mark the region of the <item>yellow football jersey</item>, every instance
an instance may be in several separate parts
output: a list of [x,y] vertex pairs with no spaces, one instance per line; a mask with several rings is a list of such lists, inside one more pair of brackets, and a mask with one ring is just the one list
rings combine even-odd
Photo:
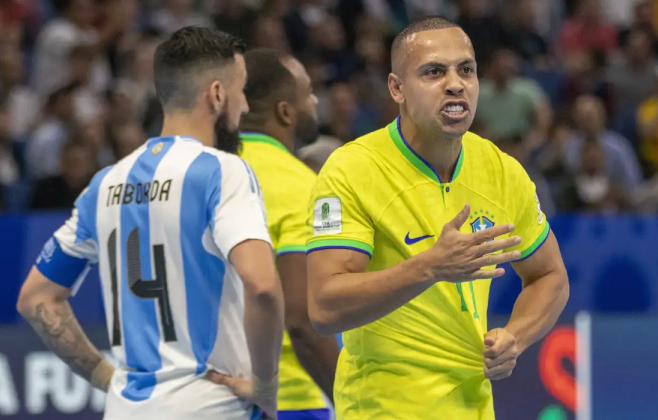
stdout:
[[[444,183],[428,163],[413,151],[401,135],[398,119],[385,128],[367,135],[337,150],[324,166],[315,184],[309,209],[313,232],[307,243],[307,252],[330,248],[354,249],[371,256],[368,271],[381,270],[395,265],[433,246],[445,223],[453,219],[466,203],[470,203],[472,214],[461,230],[468,233],[485,229],[499,223],[515,223],[515,234],[523,239],[517,248],[525,258],[538,249],[548,236],[549,228],[536,197],[534,185],[518,162],[502,152],[490,142],[468,132],[463,138],[462,147],[452,178]],[[483,375],[483,341],[487,328],[487,312],[490,278],[461,284],[439,282],[404,306],[377,321],[343,334],[344,347],[339,358],[334,393],[337,415],[339,420],[400,419],[490,420],[494,418],[491,384]]]
[[[277,256],[291,252],[304,252],[308,231],[306,226],[307,214],[307,204],[317,175],[289,152],[282,144],[272,137],[255,133],[242,133],[243,148],[240,156],[253,168],[263,193],[267,214],[269,231]],[[279,370],[280,386],[278,398],[280,410],[302,410],[317,409],[326,407],[321,391],[299,363],[295,355],[288,334],[284,333],[283,345]]]

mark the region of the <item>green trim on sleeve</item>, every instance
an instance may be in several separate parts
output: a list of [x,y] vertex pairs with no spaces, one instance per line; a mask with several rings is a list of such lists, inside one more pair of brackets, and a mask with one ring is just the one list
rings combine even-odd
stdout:
[[305,253],[306,249],[306,245],[289,245],[287,246],[282,246],[276,249],[276,256],[288,253]]
[[316,250],[325,249],[352,249],[364,252],[371,256],[374,249],[371,245],[361,241],[348,239],[321,239],[309,242],[306,247],[306,252],[308,253]]
[[547,220],[542,231],[536,239],[528,248],[521,252],[521,256],[519,260],[527,258],[533,254],[545,241],[550,231],[550,226]]

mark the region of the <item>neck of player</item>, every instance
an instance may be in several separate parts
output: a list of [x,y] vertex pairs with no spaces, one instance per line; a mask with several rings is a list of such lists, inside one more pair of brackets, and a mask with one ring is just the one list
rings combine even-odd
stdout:
[[242,132],[255,132],[269,136],[275,139],[285,146],[290,152],[293,152],[294,146],[294,135],[292,135],[289,128],[283,126],[272,119],[263,120],[263,119],[258,120],[255,116],[251,116],[248,114],[242,118],[241,129]]
[[203,123],[203,118],[196,117],[193,112],[187,113],[181,113],[178,109],[177,113],[165,113],[161,135],[162,137],[175,136],[185,136],[194,138],[200,141],[207,146],[212,146],[214,142],[214,121],[209,120],[207,123]]
[[449,136],[439,131],[427,132],[422,130],[408,118],[402,118],[400,124],[402,134],[410,147],[426,161],[435,170],[442,180],[449,180],[452,175],[461,151],[462,143],[462,136]]

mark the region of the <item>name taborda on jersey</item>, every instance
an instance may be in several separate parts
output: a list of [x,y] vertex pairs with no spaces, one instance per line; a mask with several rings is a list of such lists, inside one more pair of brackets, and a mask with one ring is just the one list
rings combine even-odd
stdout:
[[134,184],[129,183],[113,185],[108,188],[107,193],[106,206],[123,205],[127,205],[133,203],[139,204],[157,201],[168,201],[172,182],[172,178],[162,182],[155,180],[151,182],[147,182]]

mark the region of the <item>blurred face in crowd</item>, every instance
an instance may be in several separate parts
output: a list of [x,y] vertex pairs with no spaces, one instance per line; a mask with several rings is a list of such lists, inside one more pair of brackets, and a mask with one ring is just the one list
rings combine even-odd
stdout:
[[295,135],[296,140],[304,144],[308,144],[313,142],[317,139],[319,132],[319,127],[317,111],[317,106],[318,100],[313,91],[310,77],[302,64],[297,60],[293,58],[289,58],[281,62],[294,77],[296,84],[296,100],[294,117]]
[[651,40],[646,32],[639,30],[637,30],[630,33],[626,50],[627,56],[632,62],[639,63],[645,62],[652,57],[652,49]]
[[73,119],[75,110],[74,105],[74,97],[72,93],[65,92],[67,93],[60,93],[53,99],[49,111],[50,109],[51,114],[57,118],[64,121],[69,121]]
[[175,15],[185,15],[191,12],[193,4],[192,0],[167,0],[166,4],[168,9]]
[[508,50],[500,50],[495,53],[491,63],[490,76],[495,82],[500,83],[506,82],[518,74],[518,60],[516,54]]
[[114,138],[116,149],[117,159],[121,159],[127,156],[142,145],[145,140],[145,136],[139,124],[135,122],[131,122],[116,128],[114,132]]
[[248,112],[249,108],[244,92],[247,76],[244,56],[241,54],[235,54],[235,61],[227,71],[231,71],[231,77],[226,78],[230,82],[224,85],[225,93],[222,108],[218,114],[215,126],[216,142],[221,150],[232,152],[236,152],[237,148],[240,143],[239,128],[241,117]]
[[253,47],[271,48],[286,52],[288,48],[288,43],[281,21],[275,18],[267,16],[262,16],[256,22],[252,41]]
[[134,51],[133,59],[131,66],[132,78],[137,81],[143,82],[144,81],[152,83],[153,79],[153,59],[155,50],[157,46],[156,42],[152,40],[142,40],[137,45]]
[[528,28],[532,28],[534,21],[534,7],[533,0],[516,0],[514,3],[513,13],[514,23],[520,26]]
[[577,11],[577,16],[582,20],[589,23],[594,23],[599,21],[600,15],[600,5],[598,0],[580,0],[578,4]]
[[484,0],[460,0],[459,4],[460,8],[461,14],[467,17],[475,18],[480,17],[484,14]]
[[89,180],[93,174],[96,160],[91,148],[83,145],[69,146],[64,149],[62,156],[62,175],[71,188],[82,188]]
[[389,77],[389,89],[393,98],[402,108],[419,129],[431,136],[436,136],[437,131],[448,137],[459,137],[466,133],[473,122],[478,102],[479,88],[474,51],[469,38],[460,28],[444,28],[446,29],[423,31],[412,35],[400,46],[393,59],[393,73]]
[[0,83],[5,89],[16,85],[20,83],[23,75],[23,63],[22,56],[19,50],[11,48],[8,48],[0,52]]
[[328,17],[316,27],[314,32],[316,45],[330,51],[339,51],[343,49],[345,45],[345,39],[343,29],[338,19],[332,17]]
[[11,124],[10,117],[7,106],[0,106],[0,149],[9,145],[10,140],[11,136]]
[[354,90],[350,84],[344,83],[334,83],[330,89],[330,101],[332,112],[332,117],[334,118],[351,120],[352,116],[357,112],[357,105]]
[[93,0],[71,0],[68,8],[66,14],[70,20],[80,27],[86,27],[91,26],[96,18],[97,12],[96,6]]
[[134,109],[133,104],[125,93],[116,91],[111,95],[109,103],[109,120],[111,124],[119,125],[124,124],[131,120],[133,117]]
[[645,0],[637,3],[634,10],[635,14],[635,20],[636,24],[643,26],[653,27],[654,23],[655,16],[654,11],[654,3],[650,0]]
[[69,74],[70,80],[86,84],[89,82],[93,63],[93,54],[91,50],[80,48],[75,48],[69,56]]
[[386,59],[386,53],[384,44],[381,38],[365,37],[358,40],[357,43],[356,49],[359,55],[365,62],[368,66],[377,67],[385,67]]
[[575,121],[579,129],[589,135],[596,135],[605,127],[605,110],[601,100],[593,96],[585,95],[577,99],[574,107]]
[[585,142],[581,151],[581,169],[583,173],[589,176],[593,176],[601,174],[605,172],[605,156],[603,148],[600,142]]

